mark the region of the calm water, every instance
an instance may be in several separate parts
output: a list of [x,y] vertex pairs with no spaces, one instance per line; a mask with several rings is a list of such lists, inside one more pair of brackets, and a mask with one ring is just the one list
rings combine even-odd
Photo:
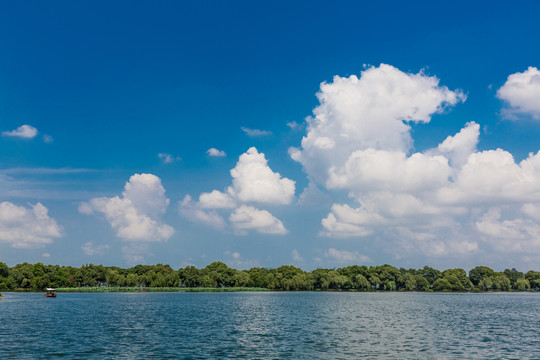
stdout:
[[365,358],[410,359],[540,359],[540,294],[434,294],[412,293],[160,293],[102,294],[58,294],[57,298],[46,298],[41,294],[6,293],[0,303],[0,359],[17,359],[61,358],[69,359],[131,359],[148,358],[213,359],[217,358],[276,359],[352,359]]

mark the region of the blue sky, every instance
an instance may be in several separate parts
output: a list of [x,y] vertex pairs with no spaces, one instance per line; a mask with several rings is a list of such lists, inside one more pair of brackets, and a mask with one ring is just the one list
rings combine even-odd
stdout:
[[540,149],[540,91],[537,3],[433,3],[291,2],[107,2],[19,2],[2,4],[0,20],[0,260],[12,265],[23,261],[73,265],[96,263],[124,266],[136,263],[168,263],[175,267],[191,264],[201,267],[217,259],[237,268],[293,264],[306,269],[388,263],[399,266],[471,267],[482,263],[501,270],[506,267],[535,268],[540,254],[540,162],[535,156]]

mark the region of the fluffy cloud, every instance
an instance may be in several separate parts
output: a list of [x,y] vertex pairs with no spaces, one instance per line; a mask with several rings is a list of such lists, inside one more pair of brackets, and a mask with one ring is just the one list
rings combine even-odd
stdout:
[[49,217],[47,208],[40,203],[27,207],[15,205],[9,202],[2,202],[0,205],[0,241],[10,243],[12,247],[19,248],[33,248],[42,247],[53,242],[53,238],[62,237],[62,228],[58,225],[54,219]]
[[501,149],[478,152],[470,155],[466,163],[456,175],[453,183],[441,189],[438,193],[438,199],[444,203],[467,204],[513,204],[540,200],[540,152],[535,155],[531,154],[518,164],[511,154]]
[[448,136],[437,148],[441,153],[446,155],[454,167],[460,168],[466,163],[469,156],[476,151],[476,147],[478,143],[479,133],[480,126],[474,122],[469,122],[459,133],[454,136]]
[[188,219],[193,222],[197,222],[211,227],[215,229],[220,230],[224,229],[226,225],[225,221],[222,216],[215,211],[204,210],[200,208],[199,204],[195,204],[189,195],[185,195],[187,196],[179,203],[179,213]]
[[232,185],[227,188],[225,192],[214,190],[208,193],[201,193],[198,202],[194,203],[188,195],[180,204],[180,214],[192,221],[202,223],[217,229],[224,229],[226,225],[225,220],[217,211],[235,209],[229,216],[229,221],[232,227],[237,233],[252,230],[267,234],[283,234],[287,232],[283,224],[266,210],[260,210],[245,204],[252,203],[278,205],[291,203],[295,193],[295,182],[276,173],[268,166],[268,162],[264,154],[258,152],[256,148],[252,147],[245,153],[241,155],[236,165],[230,172],[232,179]]
[[229,193],[243,202],[255,202],[273,204],[289,204],[294,196],[295,188],[295,182],[287,178],[282,178],[279,173],[273,172],[268,165],[264,154],[258,152],[256,148],[252,147],[245,153],[241,155],[239,160],[235,167],[231,171],[231,175],[233,179],[233,186],[229,189]]
[[483,235],[485,241],[498,250],[505,253],[518,252],[522,252],[531,253],[540,250],[540,226],[537,221],[533,221],[529,219],[515,218],[511,220],[502,218],[501,212],[501,208],[490,208],[487,212],[476,221],[475,225],[480,234]]
[[419,153],[415,153],[409,157],[401,151],[389,151],[379,150],[371,149],[355,151],[351,154],[343,167],[337,170],[333,167],[329,169],[329,176],[326,186],[330,188],[340,188],[351,189],[358,188],[372,190],[383,190],[392,189],[396,191],[424,191],[429,188],[437,188],[446,183],[451,173],[447,158],[440,156],[431,156]]
[[38,134],[38,130],[34,127],[29,125],[23,125],[12,131],[7,131],[3,132],[3,136],[16,137],[29,139],[33,138]]
[[540,119],[540,71],[535,67],[529,67],[526,71],[509,75],[505,83],[497,92],[497,97],[507,102],[510,107],[506,113],[511,117],[517,113],[527,114],[536,119]]
[[204,209],[205,208],[216,209],[223,208],[227,209],[228,208],[234,208],[236,205],[235,201],[232,196],[226,193],[221,192],[217,190],[213,190],[212,192],[208,193],[201,193],[199,197],[199,206]]
[[219,150],[215,148],[211,148],[207,150],[207,154],[210,156],[215,157],[225,157],[226,155],[225,151]]
[[407,152],[412,145],[409,122],[429,122],[433,114],[442,112],[446,108],[466,99],[461,91],[450,91],[447,87],[439,86],[438,78],[427,76],[421,72],[417,74],[407,74],[389,65],[382,64],[378,67],[371,67],[363,71],[360,78],[354,75],[347,78],[335,76],[332,83],[323,83],[317,96],[321,104],[313,111],[314,116],[307,119],[307,134],[303,137],[300,148],[291,148],[290,153],[292,158],[302,164],[309,175],[320,184],[326,184],[330,168],[341,169],[354,152],[370,149],[394,152]]
[[79,207],[80,213],[89,214],[95,212],[102,213],[121,239],[129,241],[157,241],[166,240],[174,234],[174,229],[168,225],[161,222],[160,218],[164,214],[169,203],[160,179],[156,176],[151,174],[135,174],[127,182],[121,197],[117,196],[110,198],[104,197],[91,199],[88,203],[82,203]]
[[267,210],[260,210],[253,207],[252,206],[242,205],[230,215],[230,220],[234,228],[240,230],[255,230],[258,232],[266,234],[277,234],[282,235],[287,233],[287,231],[280,220],[271,215]]
[[[446,257],[483,254],[491,259],[504,258],[504,248],[513,249],[516,262],[526,255],[526,249],[537,249],[540,229],[540,152],[517,162],[510,153],[501,149],[477,151],[481,125],[469,121],[458,133],[441,140],[437,147],[420,152],[412,152],[412,140],[409,122],[428,123],[433,115],[465,100],[463,93],[440,86],[437,78],[420,73],[408,74],[388,65],[367,68],[360,76],[335,77],[332,83],[323,83],[318,94],[320,104],[307,121],[306,133],[299,148],[290,148],[291,158],[301,163],[312,183],[331,191],[347,191],[351,203],[335,203],[327,216],[322,219],[321,235],[337,238],[355,237],[378,244],[397,258],[423,253],[428,256]],[[534,95],[537,82],[537,70],[531,67],[526,73],[511,75],[497,95],[508,101],[515,111],[532,113],[536,111],[532,102],[518,100],[517,94],[526,87]],[[336,251],[327,252],[326,257],[340,257]]]

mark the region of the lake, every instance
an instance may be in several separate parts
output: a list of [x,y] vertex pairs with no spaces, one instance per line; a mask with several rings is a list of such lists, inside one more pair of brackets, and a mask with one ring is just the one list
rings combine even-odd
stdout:
[[391,359],[540,359],[540,293],[492,293],[486,294],[293,292],[257,293],[59,293],[57,298],[45,298],[42,293],[5,293],[0,303],[0,359],[46,359],[60,357],[64,359],[217,359],[351,359],[366,358]]

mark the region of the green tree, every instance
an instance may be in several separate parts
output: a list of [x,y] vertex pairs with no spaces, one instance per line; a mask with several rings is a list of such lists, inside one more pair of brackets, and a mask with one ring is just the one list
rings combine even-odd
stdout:
[[469,278],[473,285],[477,286],[480,282],[483,279],[487,277],[491,277],[495,276],[495,271],[490,268],[486,266],[477,266],[469,271]]
[[485,277],[487,278],[483,278],[478,285],[479,288],[483,290],[489,290],[493,288],[493,278],[491,277]]
[[182,284],[187,287],[199,287],[202,283],[202,276],[201,271],[194,266],[187,266],[183,269],[179,269],[178,272],[179,277]]
[[45,275],[45,267],[42,263],[38,262],[32,266],[32,271],[33,275],[37,277]]
[[516,288],[516,283],[519,278],[523,278],[524,274],[522,272],[518,271],[515,269],[509,270],[511,269],[506,269],[505,268],[504,273],[508,278],[510,281],[512,288]]
[[499,273],[499,274],[493,277],[493,288],[506,291],[510,290],[511,286],[510,280],[509,280],[504,273]]
[[426,278],[425,278],[421,275],[415,275],[416,286],[416,290],[422,291],[426,291],[429,290],[430,286],[430,284]]
[[436,280],[435,280],[433,284],[433,290],[438,291],[450,291],[452,290],[452,286],[449,281],[444,278],[440,278]]
[[138,283],[138,277],[135,273],[131,273],[127,275],[126,280],[125,282],[127,286],[133,287],[137,285]]
[[454,291],[462,291],[466,289],[456,274],[450,274],[444,277],[444,279],[448,281],[451,284],[453,292]]
[[354,281],[355,287],[356,289],[361,290],[367,290],[371,288],[371,286],[370,282],[366,279],[364,275],[360,274],[357,274],[355,277],[355,283]]
[[[448,280],[449,275],[454,275],[459,281],[461,284],[461,286],[457,284],[453,284],[455,290],[460,290],[458,291],[464,290],[471,289],[473,286],[466,273],[464,269],[459,268],[455,268],[457,269],[448,269],[443,271],[441,275]],[[453,282],[449,280],[451,283]]]
[[202,278],[202,287],[216,287],[217,285],[217,283],[208,275],[204,275]]
[[330,280],[329,271],[331,270],[319,268],[311,272],[314,278],[314,285],[316,289],[327,290],[329,289],[330,285]]
[[0,263],[0,278],[8,278],[10,274],[10,269],[5,263],[1,262]]
[[234,285],[234,280],[235,270],[230,268],[222,262],[217,261],[210,264],[204,269],[206,274],[207,274],[211,277],[213,282],[219,287],[229,287]]
[[394,281],[390,280],[391,281],[386,281],[384,284],[384,289],[390,291],[395,291],[396,289],[396,283]]
[[531,289],[540,290],[540,272],[534,271],[530,270],[532,271],[528,271],[525,275],[525,280],[526,278],[529,282],[531,287]]
[[[249,286],[254,287],[268,288],[269,283],[268,282],[268,276],[270,273],[269,269],[263,268],[255,267],[248,270],[249,278],[250,278],[249,282]],[[274,274],[276,282],[276,286],[280,286],[279,283],[280,279]]]
[[31,286],[33,290],[39,291],[43,290],[48,287],[49,287],[49,278],[46,274],[42,276],[38,276],[34,277],[31,281]]
[[249,281],[249,275],[247,272],[243,271],[237,271],[234,276],[234,286],[239,287],[244,287],[248,285]]
[[415,276],[410,273],[405,273],[398,279],[399,288],[409,291],[415,290],[417,285]]
[[419,275],[420,275],[427,280],[430,285],[432,285],[435,281],[436,280],[441,277],[441,273],[439,270],[432,268],[428,266],[424,266],[424,268],[420,270],[419,271]]
[[515,288],[520,291],[529,290],[530,288],[530,284],[528,280],[524,278],[518,278],[516,281]]
[[177,272],[171,272],[165,276],[165,286],[170,287],[176,287],[178,286],[180,281],[179,276]]
[[380,279],[375,275],[374,275],[370,277],[369,281],[371,284],[373,288],[378,289],[381,287],[382,283]]

